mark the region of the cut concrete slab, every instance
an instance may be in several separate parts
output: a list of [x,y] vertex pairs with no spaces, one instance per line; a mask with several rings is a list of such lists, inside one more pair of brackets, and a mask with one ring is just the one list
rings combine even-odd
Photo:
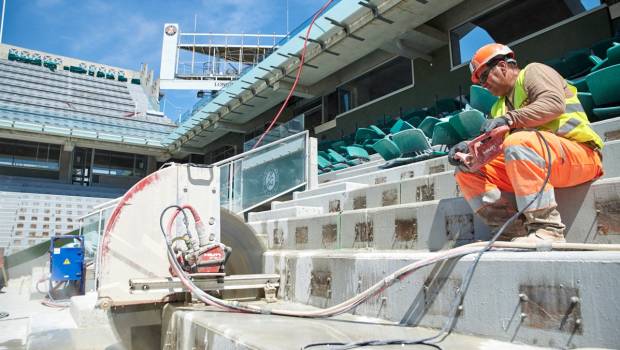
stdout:
[[[307,319],[270,315],[256,315],[220,312],[210,307],[188,307],[169,305],[164,309],[164,349],[188,350],[197,349],[276,350],[300,349],[313,343],[333,342],[346,343],[374,339],[419,339],[435,335],[438,330],[420,327],[406,327],[372,318],[349,315],[344,315],[330,319]],[[454,333],[438,344],[445,350],[458,349],[481,349],[532,350],[543,348]],[[263,307],[269,308],[307,310],[313,308],[303,305],[279,302],[275,304],[254,303]],[[401,345],[381,346],[381,349],[404,349]],[[406,346],[407,349],[428,349],[426,345]],[[334,347],[321,346],[312,349],[329,349]]]
[[[487,252],[481,259],[462,304],[463,308],[457,319],[455,331],[464,333],[490,337],[501,340],[522,342],[534,345],[558,348],[593,347],[614,348],[620,343],[620,312],[620,301],[614,292],[620,288],[620,280],[610,277],[620,275],[620,252],[552,252]],[[281,277],[279,295],[287,301],[304,303],[323,308],[338,304],[360,293],[389,274],[409,264],[435,255],[427,252],[345,249],[337,251],[318,250],[296,251],[269,251],[265,253],[265,273],[279,273]],[[380,318],[404,324],[438,328],[444,324],[449,314],[454,297],[474,259],[474,254],[460,259],[420,269],[356,308],[355,315]]]

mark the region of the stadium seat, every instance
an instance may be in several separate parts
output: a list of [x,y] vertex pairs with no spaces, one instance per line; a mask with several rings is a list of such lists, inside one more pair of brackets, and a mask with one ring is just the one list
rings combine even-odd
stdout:
[[350,146],[345,146],[345,150],[347,157],[349,160],[360,159],[364,161],[369,161],[370,157],[367,151],[362,147],[354,145]]
[[588,92],[578,92],[578,97],[590,122],[598,121],[598,117],[593,114],[594,102],[592,96],[592,94]]
[[595,107],[592,112],[599,120],[606,119],[610,117],[620,115],[620,63],[597,71],[590,74],[586,78],[588,86],[590,90]]
[[433,129],[435,125],[436,124],[441,120],[435,117],[427,116],[418,127],[419,129],[423,131],[425,135],[429,138],[431,138],[433,134]]
[[386,137],[377,141],[377,142],[372,145],[372,147],[375,151],[381,155],[383,159],[387,161],[393,159],[400,157],[401,153],[399,148],[393,141]]
[[407,122],[402,119],[398,119],[390,129],[390,134],[394,134],[404,130],[411,129],[413,128],[413,126]]
[[385,133],[377,127],[372,125],[368,128],[358,128],[356,131],[354,140],[355,144],[364,145],[372,141],[373,143],[377,140],[385,137]]
[[593,54],[594,55],[604,60],[607,56],[607,50],[611,47],[613,46],[614,42],[620,42],[620,38],[618,37],[611,37],[613,38],[608,38],[600,41],[596,43],[591,46],[591,50]]
[[432,145],[444,145],[451,146],[461,141],[462,139],[450,124],[449,119],[453,118],[453,116],[448,118],[443,118],[438,122],[434,125],[432,139]]
[[418,155],[422,153],[428,152],[431,150],[431,146],[428,140],[424,134],[420,129],[407,129],[391,135],[392,142],[400,149],[401,156],[405,157]]
[[590,59],[596,64],[591,69],[591,73],[613,65],[620,64],[620,43],[614,43],[607,51],[607,58],[603,59],[593,55],[590,56]]
[[461,140],[465,140],[473,138],[480,134],[480,129],[485,120],[483,113],[477,110],[466,110],[468,111],[463,111],[449,118],[449,122],[452,127],[457,133]]
[[477,85],[471,85],[470,90],[470,106],[475,109],[482,112],[486,115],[489,115],[493,104],[497,101],[497,97],[492,95],[487,89],[481,86]]
[[414,127],[418,127],[418,126],[428,114],[426,110],[424,109],[418,109],[411,111],[407,112],[403,118],[403,119],[409,123]]

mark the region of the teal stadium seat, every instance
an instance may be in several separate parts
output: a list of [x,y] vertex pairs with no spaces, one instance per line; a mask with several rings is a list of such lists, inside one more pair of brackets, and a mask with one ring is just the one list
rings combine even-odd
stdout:
[[350,146],[345,146],[345,150],[347,157],[349,160],[360,159],[364,161],[369,161],[370,159],[369,153],[362,147],[354,145]]
[[461,140],[465,140],[473,138],[480,134],[480,130],[482,125],[486,119],[483,114],[483,113],[477,110],[466,110],[468,111],[463,111],[449,118],[449,122],[460,138]]
[[618,64],[592,73],[586,77],[588,86],[590,90],[595,107],[591,112],[600,120],[620,115],[620,64]]
[[390,129],[390,134],[394,134],[404,130],[411,129],[413,129],[413,126],[407,122],[402,119],[398,119]]
[[431,116],[427,116],[420,124],[418,128],[423,131],[425,135],[429,138],[431,138],[433,134],[433,129],[435,125],[436,124],[441,120],[439,119]]
[[470,90],[470,106],[475,109],[482,112],[486,115],[490,114],[492,106],[496,102],[498,98],[496,96],[492,95],[490,91],[483,87],[478,85],[471,85]]
[[420,129],[407,129],[392,135],[391,138],[393,142],[399,149],[402,157],[414,156],[431,151],[431,146],[427,138],[424,134]]
[[377,142],[372,145],[372,147],[375,151],[381,155],[383,159],[387,161],[401,157],[401,153],[399,147],[390,139],[386,137],[377,141]]
[[432,145],[445,145],[450,146],[454,145],[462,140],[456,131],[452,126],[449,121],[454,116],[447,118],[443,118],[438,122],[434,125],[432,137]]
[[607,38],[600,41],[596,43],[591,46],[591,50],[592,54],[604,60],[607,56],[607,50],[611,47],[613,46],[614,42],[620,42],[620,37],[613,37],[611,38]]
[[613,65],[620,64],[620,43],[614,43],[607,51],[607,58],[603,59],[593,55],[589,58],[596,64],[591,69],[591,73]]
[[594,121],[598,121],[598,117],[594,115],[593,110],[594,106],[594,102],[592,96],[592,94],[588,92],[578,92],[578,97],[583,107],[586,114],[587,114],[589,121],[594,122]]

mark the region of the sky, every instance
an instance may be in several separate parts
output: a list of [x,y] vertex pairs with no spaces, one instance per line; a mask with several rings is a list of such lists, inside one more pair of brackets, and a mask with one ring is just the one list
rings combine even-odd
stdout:
[[[95,62],[138,71],[142,63],[146,63],[158,78],[162,40],[163,23],[178,23],[182,32],[193,32],[195,19],[197,32],[287,34],[287,9],[289,27],[291,31],[321,7],[325,0],[160,0],[147,1],[127,0],[0,0],[6,3],[2,43]],[[165,91],[166,107],[165,113],[173,120],[196,102],[195,92],[185,92]]]

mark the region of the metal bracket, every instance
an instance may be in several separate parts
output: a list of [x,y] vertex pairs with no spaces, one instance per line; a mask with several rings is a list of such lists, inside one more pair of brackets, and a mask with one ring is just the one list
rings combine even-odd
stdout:
[[323,17],[327,20],[333,24],[334,25],[343,28],[347,36],[357,40],[360,41],[365,41],[365,38],[352,34],[349,25],[343,23],[329,17]]
[[267,303],[272,303],[277,302],[277,298],[276,295],[277,288],[269,283],[267,283],[264,288],[265,295],[265,299]]
[[374,18],[382,21],[389,24],[393,24],[395,22],[386,18],[380,14],[378,9],[377,6],[369,2],[365,2],[359,1],[358,4],[364,7],[368,8],[372,11]]

